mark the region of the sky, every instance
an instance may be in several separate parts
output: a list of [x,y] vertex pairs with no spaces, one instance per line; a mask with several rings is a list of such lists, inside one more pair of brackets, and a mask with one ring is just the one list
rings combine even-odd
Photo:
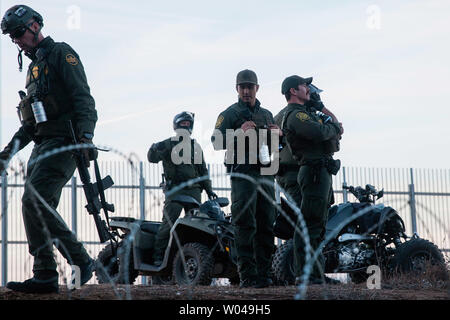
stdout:
[[[275,115],[287,104],[280,91],[283,78],[294,74],[314,78],[313,83],[324,91],[321,96],[324,103],[343,124],[345,130],[341,142],[341,151],[335,155],[347,167],[408,168],[449,168],[450,148],[450,91],[448,87],[450,76],[450,1],[442,0],[414,1],[240,1],[143,1],[40,0],[20,2],[32,7],[44,17],[43,35],[71,45],[78,53],[84,66],[99,117],[95,132],[94,143],[117,150],[126,155],[133,154],[142,161],[147,161],[146,154],[152,143],[160,141],[173,135],[172,122],[174,116],[181,111],[195,112],[194,136],[203,148],[207,162],[223,163],[223,153],[214,151],[210,139],[218,114],[237,101],[235,86],[236,74],[245,68],[257,72],[260,86],[257,96],[263,106]],[[6,145],[20,126],[17,115],[18,91],[24,89],[26,67],[30,61],[24,57],[24,73],[18,72],[16,48],[7,36],[1,36],[1,75],[0,146]],[[118,152],[101,153],[100,160],[122,160]],[[2,14],[17,2],[1,0],[0,7]],[[18,154],[19,159],[26,160],[31,152],[32,143]]]

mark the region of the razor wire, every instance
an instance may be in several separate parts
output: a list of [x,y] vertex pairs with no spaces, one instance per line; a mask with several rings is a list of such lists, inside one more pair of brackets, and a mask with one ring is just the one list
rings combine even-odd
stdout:
[[[307,229],[300,210],[295,204],[290,195],[280,188],[288,200],[288,204],[297,215],[300,220],[301,231],[297,226],[282,209],[276,202],[273,197],[265,193],[260,184],[265,183],[271,184],[270,182],[262,180],[258,181],[249,176],[241,174],[234,173],[230,176],[248,180],[257,185],[257,190],[271,201],[272,205],[277,208],[291,225],[295,228],[295,232],[299,232],[304,238],[305,243],[309,244],[309,239]],[[322,242],[318,249],[311,254],[311,247],[305,249],[308,253],[307,257],[309,258],[303,270],[303,279],[308,280],[313,264],[317,262],[318,256],[328,242],[332,240],[336,235],[336,229],[332,236],[330,235]],[[98,147],[94,145],[81,144],[79,145],[71,145],[58,148],[40,156],[39,158],[32,162],[37,162],[60,152],[64,152],[72,150],[79,149]],[[209,179],[209,175],[189,180],[176,186],[165,194],[168,196],[186,187],[207,179]],[[337,230],[371,210],[375,206],[369,206],[366,211],[362,210],[344,221],[342,221]],[[299,299],[304,299],[308,282],[303,280],[302,284],[297,287],[298,291],[294,298]],[[133,230],[130,238],[124,238],[129,242],[125,242],[125,252],[131,253],[131,247],[132,241],[137,230]],[[110,150],[126,158],[134,171],[138,171],[131,157],[111,148]],[[175,231],[174,235],[176,243],[184,264],[186,263],[181,244]],[[110,283],[117,298],[123,298],[118,289],[117,284],[112,277]],[[126,299],[132,299],[130,287],[126,285]],[[48,208],[46,203],[46,208],[53,213],[59,214],[52,208]],[[53,244],[58,245],[58,239],[51,239]],[[189,293],[192,295],[192,289],[193,285],[191,284]],[[126,265],[125,269],[128,274],[129,270]],[[97,264],[98,269],[104,266]],[[21,162],[22,174],[24,166]],[[382,205],[374,205],[381,209]],[[168,219],[169,223],[173,226],[170,219]],[[37,200],[42,202],[37,195]],[[130,261],[130,259],[125,259],[125,261]]]
[[[21,160],[20,163],[26,186],[27,186],[34,196],[33,205],[37,213],[37,217],[40,221],[43,227],[44,232],[47,239],[47,243],[36,249],[38,250],[55,245],[56,248],[62,253],[64,257],[70,265],[73,265],[72,258],[64,244],[57,239],[52,237],[42,213],[37,204],[36,200],[40,202],[47,210],[63,223],[66,224],[57,211],[48,204],[37,191],[31,183],[26,180],[25,167]],[[58,154],[75,150],[88,149],[103,149],[103,151],[111,151],[116,154],[125,158],[134,170],[136,170],[133,162],[131,158],[134,154],[127,156],[120,151],[110,147],[91,144],[81,144],[74,144],[58,147],[44,153],[28,162],[28,167],[38,162]],[[14,140],[14,146],[7,160],[1,160],[4,164],[4,170],[7,171],[11,158],[17,153],[19,145],[19,140]],[[114,284],[113,289],[113,290],[117,297],[122,298]],[[126,290],[127,297],[131,297],[130,290]],[[97,262],[95,267],[100,267]],[[69,289],[69,299],[71,294]]]

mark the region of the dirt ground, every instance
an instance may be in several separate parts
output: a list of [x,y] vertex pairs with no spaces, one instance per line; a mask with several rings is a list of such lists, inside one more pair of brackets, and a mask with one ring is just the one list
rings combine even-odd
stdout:
[[[295,300],[298,289],[294,286],[277,286],[260,289],[249,288],[241,289],[237,286],[202,286],[192,287],[172,285],[131,285],[133,286],[101,284],[102,285],[86,285],[79,289],[71,291],[64,286],[60,286],[60,292],[56,294],[49,294],[33,295],[14,292],[4,287],[0,287],[0,300],[194,300],[224,301],[249,300]],[[410,284],[406,286],[387,284],[383,285],[381,289],[368,289],[366,284],[310,285],[307,290],[305,300],[450,300],[450,291],[448,283],[433,284],[419,283],[415,285]]]

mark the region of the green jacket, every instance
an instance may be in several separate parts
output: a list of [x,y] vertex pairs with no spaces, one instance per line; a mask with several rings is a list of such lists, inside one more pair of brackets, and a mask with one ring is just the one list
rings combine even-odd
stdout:
[[[229,107],[224,111],[220,113],[217,119],[215,127],[215,131],[211,138],[215,149],[218,150],[225,150],[228,144],[226,133],[227,129],[235,130],[240,129],[243,123],[251,120],[257,125],[257,129],[274,123],[273,116],[271,112],[261,106],[259,100],[256,100],[256,104],[254,108],[250,108],[243,102],[239,98],[239,101]],[[240,164],[237,160],[237,139],[234,137],[234,154],[233,171],[244,172],[251,168],[259,168],[259,164],[250,164],[249,147],[247,139],[245,149],[245,163]],[[218,132],[223,136],[222,143],[218,140],[216,141]],[[257,141],[258,145],[259,147],[259,141]]]
[[[281,143],[283,147],[279,154],[280,167],[279,171],[283,171],[282,168],[283,165],[292,166],[298,165],[298,163],[294,158],[287,144],[286,137],[283,135],[281,138]],[[278,128],[282,128],[282,122],[285,114],[288,107],[284,107],[274,118],[274,122],[280,127]]]
[[322,120],[316,113],[314,109],[298,104],[288,104],[285,115],[283,118],[282,130],[286,135],[287,141],[294,155],[298,161],[302,162],[306,160],[316,160],[332,156],[333,151],[329,144],[338,138],[340,131],[339,125],[332,123],[324,124]]
[[[67,120],[71,120],[77,137],[81,138],[84,134],[93,134],[97,118],[94,99],[91,95],[84,69],[77,53],[67,43],[55,43],[51,37],[47,37],[39,43],[34,54],[28,56],[33,59],[28,68],[26,83],[27,95],[21,102],[20,106],[22,117],[22,125],[16,133],[4,152],[11,150],[14,139],[19,139],[21,148],[25,147],[29,142],[47,137],[71,137]],[[36,124],[33,115],[29,116],[33,96],[37,97],[43,103],[48,121]],[[24,113],[27,119],[23,118]]]
[[[182,154],[182,150],[178,149],[173,149],[181,142],[177,140],[173,140],[170,138],[160,142],[152,144],[147,154],[148,162],[156,163],[162,161],[166,183],[166,189],[169,190],[173,187],[183,182],[208,175],[208,172],[201,147],[194,139],[191,139],[191,155],[190,159],[187,163],[183,162],[179,164],[175,164],[172,159],[172,153],[179,155],[181,160]],[[212,192],[211,179],[207,179],[188,187],[190,188],[199,187],[205,190],[207,193]]]

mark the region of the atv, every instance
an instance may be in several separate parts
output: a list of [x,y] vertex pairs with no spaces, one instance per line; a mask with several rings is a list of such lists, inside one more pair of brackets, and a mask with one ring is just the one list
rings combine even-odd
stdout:
[[161,265],[153,265],[152,257],[156,235],[161,222],[140,220],[127,217],[109,217],[109,230],[111,237],[111,242],[98,254],[96,275],[99,283],[107,283],[132,284],[139,275],[152,276],[152,284],[210,285],[214,278],[229,278],[231,283],[235,283],[239,281],[236,265],[236,258],[234,246],[234,233],[229,216],[225,215],[221,208],[229,205],[229,200],[225,198],[210,199],[201,204],[195,199],[189,196],[180,195],[173,198],[184,207],[185,215],[177,219],[170,231],[170,239]]
[[[442,274],[446,279],[448,276],[443,255],[436,245],[429,241],[421,238],[416,234],[411,237],[406,236],[404,222],[395,209],[381,204],[375,205],[375,201],[383,196],[383,190],[378,191],[370,183],[364,187],[343,186],[357,198],[359,202],[348,202],[330,207],[328,214],[325,237],[331,238],[322,251],[325,260],[325,273],[348,273],[352,282],[359,283],[366,281],[369,276],[367,272],[369,266],[378,265],[385,275],[392,275],[396,272],[412,272],[419,273],[424,272],[426,267],[434,264],[443,270]],[[278,246],[273,257],[272,268],[275,283],[287,285],[295,283],[294,254],[293,237],[294,229],[289,221],[295,224],[297,217],[295,212],[284,198],[282,198],[281,207],[286,215],[279,213],[274,227],[275,236],[286,241]]]

